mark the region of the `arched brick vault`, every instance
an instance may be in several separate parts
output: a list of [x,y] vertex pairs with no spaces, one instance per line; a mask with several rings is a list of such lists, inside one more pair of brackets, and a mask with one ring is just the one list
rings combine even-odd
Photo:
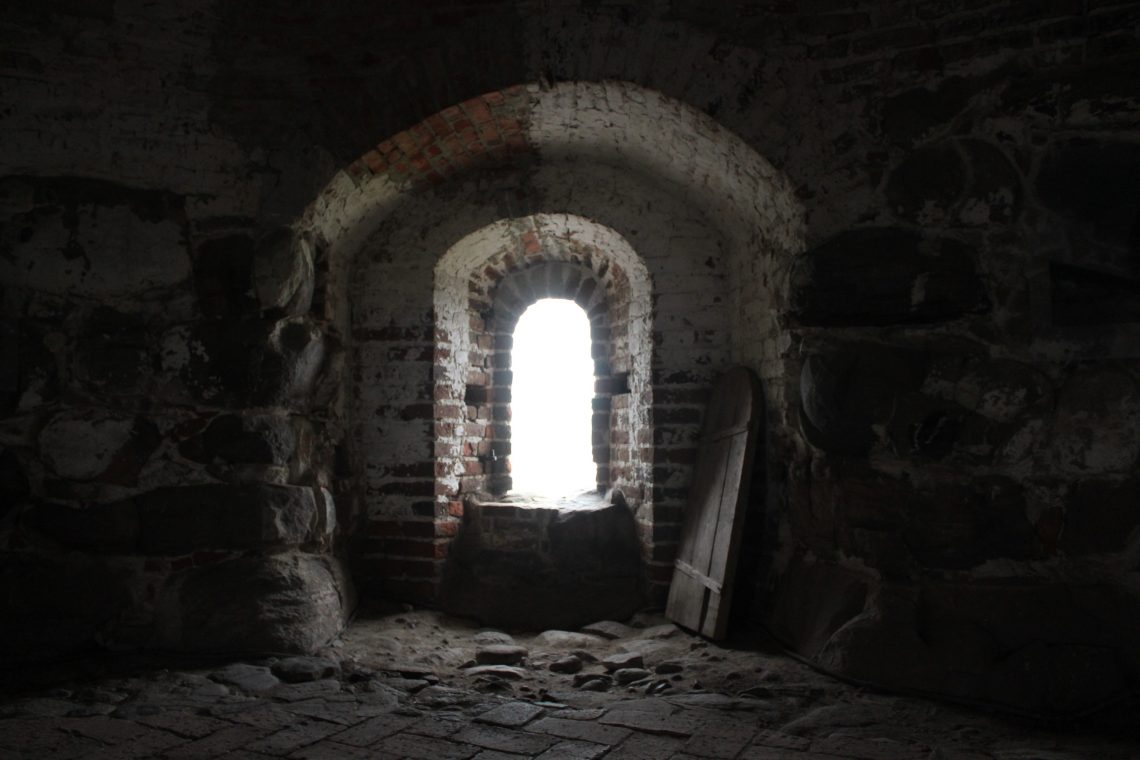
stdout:
[[[361,584],[420,599],[435,594],[450,540],[458,532],[457,466],[479,475],[479,461],[455,457],[447,408],[454,390],[436,383],[466,346],[443,346],[452,336],[437,333],[439,278],[458,277],[445,253],[471,248],[480,233],[533,224],[546,231],[538,246],[559,260],[572,247],[610,257],[620,239],[644,263],[647,303],[652,312],[650,364],[636,412],[655,425],[630,441],[630,468],[609,481],[636,480],[648,575],[659,593],[668,581],[704,395],[714,375],[734,362],[752,365],[769,387],[772,419],[784,420],[785,360],[777,355],[776,285],[789,274],[791,257],[803,246],[798,208],[783,177],[739,139],[690,107],[628,83],[606,82],[514,87],[468,100],[386,140],[335,177],[301,221],[302,230],[323,248],[329,317],[351,346],[352,372],[345,396],[362,537],[357,573]],[[471,294],[471,281],[448,292]],[[629,279],[638,267],[619,266]],[[569,225],[554,218],[582,220]]]

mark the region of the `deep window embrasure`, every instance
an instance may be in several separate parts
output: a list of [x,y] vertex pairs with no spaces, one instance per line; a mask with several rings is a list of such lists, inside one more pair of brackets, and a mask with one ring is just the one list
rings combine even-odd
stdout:
[[571,300],[548,298],[536,301],[520,317],[514,331],[512,350],[511,425],[511,471],[513,492],[519,495],[554,497],[578,495],[596,489],[597,469],[592,454],[592,416],[595,370],[591,354],[590,323],[583,309]]

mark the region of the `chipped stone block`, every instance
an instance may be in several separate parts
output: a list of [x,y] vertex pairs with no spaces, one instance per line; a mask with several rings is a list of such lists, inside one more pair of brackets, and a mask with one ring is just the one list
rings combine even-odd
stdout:
[[308,540],[317,522],[316,500],[311,488],[294,486],[205,484],[205,485],[159,488],[137,497],[140,526],[140,549],[146,553],[176,555],[204,549],[234,549],[281,545],[296,545]]
[[278,661],[271,666],[272,673],[286,683],[299,683],[316,681],[333,676],[338,672],[339,666],[333,661],[319,657],[289,657]]
[[231,686],[243,692],[256,693],[268,691],[279,685],[280,681],[270,671],[268,667],[251,665],[244,663],[234,663],[220,670],[210,674],[210,678],[219,683]]
[[348,591],[338,580],[340,573],[331,566],[336,560],[314,555],[287,553],[265,557],[244,557],[182,571],[171,578],[160,593],[155,612],[158,640],[162,646],[185,651],[270,652],[310,653],[326,643],[341,630],[348,611],[341,600]]
[[231,463],[280,465],[290,463],[297,446],[295,426],[288,415],[249,414],[224,414],[214,418],[200,434],[180,443],[180,450],[184,456],[195,461],[210,462],[219,459]]
[[96,478],[105,472],[130,441],[135,429],[135,420],[131,417],[124,417],[104,412],[76,410],[62,413],[52,419],[40,432],[38,440],[41,455],[55,473],[65,478],[80,480]]
[[292,318],[284,320],[221,320],[199,323],[186,335],[182,330],[168,336],[166,364],[193,398],[202,402],[230,401],[240,405],[278,406],[304,403],[309,396],[322,368],[326,353],[323,334],[316,325],[303,319]]

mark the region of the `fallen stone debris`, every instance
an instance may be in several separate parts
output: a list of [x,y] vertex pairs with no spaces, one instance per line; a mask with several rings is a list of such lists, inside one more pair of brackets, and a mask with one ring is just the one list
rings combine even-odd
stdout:
[[408,758],[454,760],[588,760],[729,759],[746,760],[1028,760],[1124,759],[1140,756],[1127,716],[1098,730],[1064,733],[965,708],[856,688],[829,678],[780,653],[720,647],[689,634],[653,615],[627,622],[602,621],[578,631],[510,632],[481,629],[474,623],[428,610],[360,619],[316,657],[257,658],[225,663],[171,663],[135,655],[61,665],[56,678],[50,666],[15,674],[13,688],[0,698],[0,760],[30,758],[297,759]]

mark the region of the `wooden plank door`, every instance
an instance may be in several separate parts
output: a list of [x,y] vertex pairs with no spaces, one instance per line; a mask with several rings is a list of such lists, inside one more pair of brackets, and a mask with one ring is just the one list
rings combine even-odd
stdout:
[[738,367],[728,371],[718,380],[706,411],[694,474],[682,526],[681,539],[670,589],[666,614],[677,623],[715,640],[726,636],[732,589],[747,499],[757,432],[762,414],[762,403],[757,380],[748,368]]

